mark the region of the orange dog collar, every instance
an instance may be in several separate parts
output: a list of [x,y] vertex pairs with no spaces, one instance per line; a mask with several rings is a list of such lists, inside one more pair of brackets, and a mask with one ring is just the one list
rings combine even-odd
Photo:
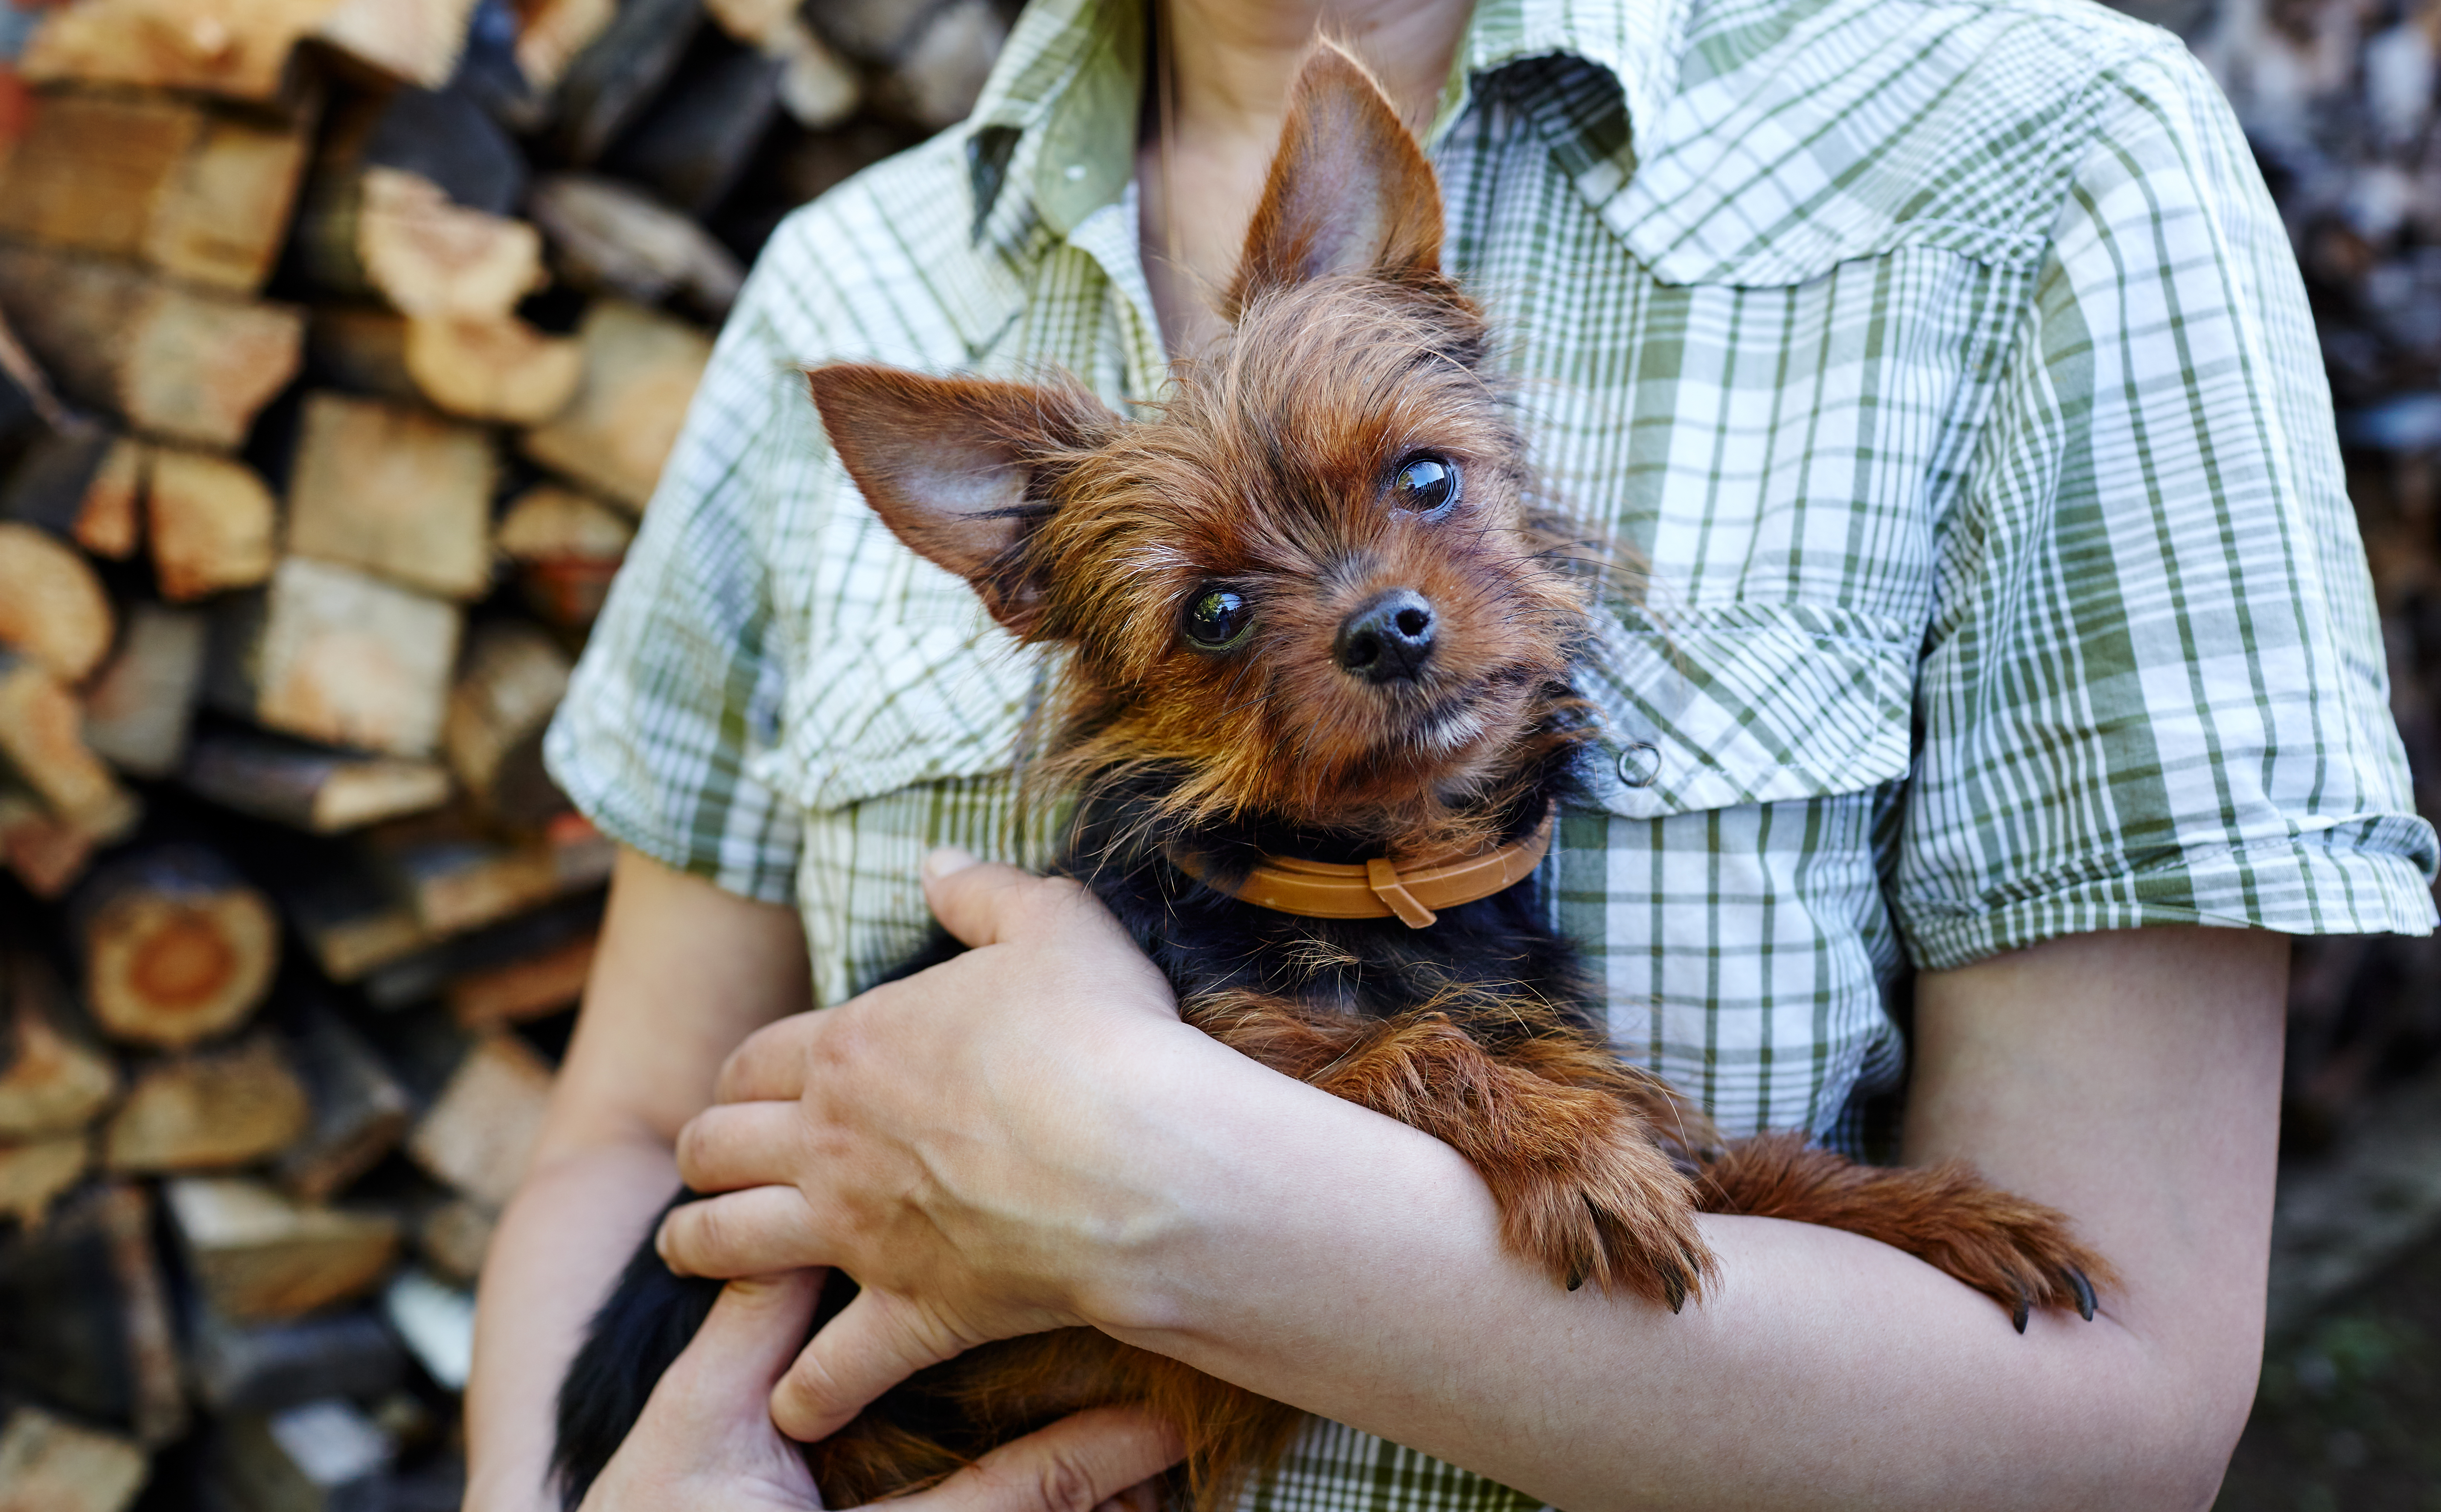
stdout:
[[[1548,851],[1555,817],[1549,814],[1533,832],[1504,846],[1470,856],[1400,868],[1385,857],[1359,863],[1332,863],[1266,855],[1237,888],[1220,888],[1239,900],[1296,916],[1329,919],[1399,918],[1415,929],[1437,923],[1437,910],[1492,896],[1529,875]],[[1173,851],[1170,858],[1187,874],[1215,887],[1196,857]]]

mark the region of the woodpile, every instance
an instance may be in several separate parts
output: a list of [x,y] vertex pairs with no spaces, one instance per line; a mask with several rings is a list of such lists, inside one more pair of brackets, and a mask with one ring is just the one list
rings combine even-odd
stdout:
[[[789,208],[963,115],[1012,19],[999,0],[20,0],[0,6],[0,1507],[120,1512],[141,1492],[160,1506],[453,1508],[472,1286],[501,1202],[522,1174],[571,1008],[590,968],[609,848],[551,787],[537,747],[754,251]],[[2126,0],[2191,39],[2229,89],[2268,169],[2314,296],[2425,812],[2441,815],[2441,141],[2433,105],[2441,0]],[[2290,1128],[2306,1141],[2340,1131],[2364,1092],[2441,1056],[2441,947],[2382,939],[2306,945],[2293,989]]]
[[551,783],[540,743],[755,250],[783,215],[824,186],[959,117],[1004,35],[1014,6],[966,0],[25,0],[0,5],[0,1509],[117,1512],[127,1506],[454,1508],[471,1290],[499,1209],[523,1173],[572,1008],[589,973],[610,850]]

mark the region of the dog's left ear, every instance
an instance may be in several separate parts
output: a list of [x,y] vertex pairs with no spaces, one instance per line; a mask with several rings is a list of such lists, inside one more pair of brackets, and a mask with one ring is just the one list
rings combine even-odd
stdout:
[[1293,88],[1287,121],[1221,314],[1234,324],[1248,304],[1267,291],[1331,273],[1368,273],[1396,281],[1438,273],[1443,230],[1441,199],[1431,165],[1378,84],[1350,55],[1326,41],[1307,59]]
[[1044,585],[1026,561],[1025,542],[1052,511],[1047,485],[1062,459],[1099,444],[1121,422],[1094,398],[1072,385],[1028,385],[972,378],[942,378],[866,364],[835,364],[808,370],[807,379],[830,441],[870,506],[899,539],[917,553],[969,582],[996,620],[1022,636],[1038,621]]

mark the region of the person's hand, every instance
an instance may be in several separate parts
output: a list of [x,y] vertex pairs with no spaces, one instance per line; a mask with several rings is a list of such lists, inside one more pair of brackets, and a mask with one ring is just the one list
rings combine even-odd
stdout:
[[[771,1423],[768,1404],[771,1385],[787,1366],[817,1304],[823,1272],[809,1270],[731,1282],[696,1335],[658,1383],[638,1421],[585,1498],[581,1512],[819,1512],[823,1504],[800,1450]],[[1148,1504],[1147,1482],[1181,1456],[1175,1432],[1143,1412],[1113,1408],[1081,1413],[996,1449],[933,1488],[890,1502],[892,1512],[1115,1512]]]
[[749,1038],[722,1071],[715,1106],[688,1124],[678,1143],[680,1175],[694,1190],[727,1194],[678,1208],[660,1229],[660,1253],[679,1273],[731,1278],[824,1264],[843,1268],[864,1289],[811,1343],[771,1396],[772,1417],[794,1438],[821,1438],[905,1376],[986,1341],[1090,1322],[1097,1269],[1160,1244],[1181,1179],[1174,1146],[1156,1157],[1151,1127],[1184,1099],[1178,1052],[1211,1073],[1192,1046],[1218,1048],[1180,1025],[1166,982],[1097,901],[1080,887],[940,852],[926,863],[927,898],[945,926],[972,949],[949,962],[838,1006],[778,1022]]

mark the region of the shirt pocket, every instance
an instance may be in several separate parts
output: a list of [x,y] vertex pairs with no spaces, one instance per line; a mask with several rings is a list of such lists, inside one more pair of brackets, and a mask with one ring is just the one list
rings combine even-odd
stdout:
[[1040,679],[1035,660],[978,614],[963,622],[903,623],[877,619],[815,651],[794,680],[786,704],[784,738],[750,773],[815,815],[830,812],[919,783],[1009,769]]
[[1601,712],[1610,735],[1593,778],[1595,801],[1613,814],[1636,819],[1861,791],[1906,777],[1911,765],[1915,633],[1900,621],[1848,609],[1789,604],[1734,604],[1658,618],[1635,609],[1602,616],[1600,650],[1577,679],[1580,690]]

